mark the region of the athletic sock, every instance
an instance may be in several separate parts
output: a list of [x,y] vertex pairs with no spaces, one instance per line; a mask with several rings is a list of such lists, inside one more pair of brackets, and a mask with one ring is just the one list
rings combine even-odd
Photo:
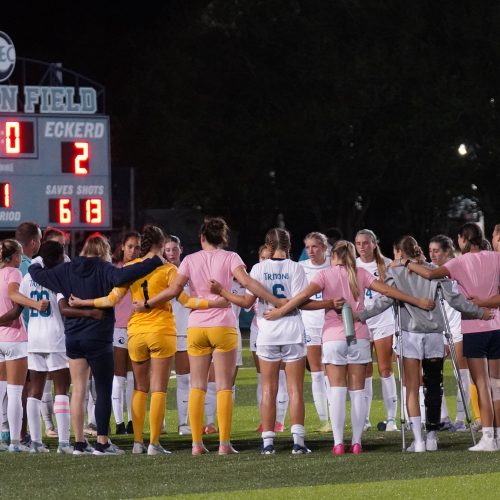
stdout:
[[222,390],[217,392],[217,411],[219,430],[220,443],[225,444],[229,443],[230,439],[233,408],[232,390]]
[[[462,384],[464,392],[465,403],[465,407],[468,408],[470,401],[470,373],[468,369],[460,369],[460,377]],[[456,414],[456,420],[463,422],[466,420],[464,405],[460,391],[460,390],[457,386]]]
[[7,394],[8,400],[7,413],[11,438],[14,441],[20,440],[20,436],[22,423],[23,414],[22,399],[23,385],[15,385],[7,384]]
[[274,445],[274,442],[275,432],[271,431],[266,431],[261,434],[263,441],[263,448],[265,448],[270,445]]
[[444,387],[442,392],[441,409],[440,420],[441,422],[448,421],[449,419],[449,414],[447,406],[446,397],[445,399]]
[[32,397],[28,397],[26,407],[27,419],[31,437],[32,441],[39,443],[42,442],[41,410],[41,401],[38,399]]
[[196,444],[202,443],[202,431],[204,407],[206,395],[206,391],[192,387],[189,394],[188,411],[192,434],[192,442]]
[[482,430],[482,436],[488,439],[493,439],[494,437],[494,428],[492,427],[483,427]]
[[176,392],[177,401],[178,417],[178,426],[182,425],[187,424],[188,420],[187,414],[188,412],[189,386],[190,388],[190,374],[189,374],[176,375],[176,385],[177,383]]
[[[154,445],[159,444],[159,440],[162,426],[164,421],[166,402],[166,392],[154,392],[151,394],[150,409],[150,443]],[[134,427],[135,430],[135,424]]]
[[6,396],[7,388],[7,382],[2,380],[0,383],[0,424],[2,425],[2,429],[1,429],[3,432],[6,426],[8,430],[8,425],[6,425],[7,420],[6,409],[7,400]]
[[421,421],[426,421],[426,411],[425,402],[424,387],[421,385],[419,388],[419,403],[420,411]]
[[495,436],[498,439],[500,439],[500,427],[496,427],[494,428]]
[[285,370],[279,370],[279,381],[277,397],[276,406],[276,421],[284,425],[287,409],[288,409],[289,399],[286,380],[286,375]]
[[346,411],[346,403],[347,387],[330,387],[327,392],[329,401],[333,435],[335,445],[339,444],[343,444],[343,439]]
[[409,420],[411,424],[411,428],[414,436],[414,440],[417,442],[421,442],[423,440],[422,437],[422,420],[421,416],[417,416],[415,417],[410,417]]
[[370,419],[371,406],[373,397],[373,377],[366,377],[365,380],[365,387],[364,391],[365,401],[365,409],[366,413],[365,415],[365,419],[369,421]]
[[113,412],[116,424],[120,424],[124,422],[124,414],[123,410],[124,402],[124,394],[126,379],[125,377],[115,375],[113,379],[112,394],[112,404]]
[[132,417],[134,432],[134,442],[143,442],[143,429],[145,420],[147,401],[148,394],[142,391],[134,390],[132,401]]
[[53,423],[52,416],[54,412],[53,404],[54,404],[52,389],[52,380],[46,380],[41,401],[40,411],[45,424],[45,429],[53,428]]
[[475,384],[471,382],[470,389],[470,398],[472,405],[475,419],[480,420],[481,418],[477,388]]
[[132,371],[128,371],[127,373],[126,382],[127,380],[125,399],[127,411],[128,421],[132,421],[132,398],[134,390],[134,376]]
[[367,413],[365,404],[366,404],[365,392],[362,388],[361,390],[349,391],[349,394],[351,402],[351,414],[352,436],[352,444],[361,443],[361,437]]
[[395,378],[393,373],[388,377],[381,377],[382,392],[388,420],[395,419],[397,410],[397,390]]
[[208,382],[207,387],[206,395],[204,401],[204,410],[206,422],[207,424],[211,424],[215,423],[215,415],[217,402],[216,393],[216,382]]
[[319,372],[311,372],[312,386],[312,393],[314,402],[319,419],[323,422],[328,421],[328,403],[325,384],[324,375],[323,371]]
[[293,436],[294,444],[296,444],[302,447],[306,446],[305,445],[304,441],[305,433],[304,425],[298,424],[293,424],[291,427],[291,432]]
[[63,442],[69,442],[70,436],[70,401],[68,395],[56,395],[54,405],[54,411],[56,419],[59,443],[60,444]]

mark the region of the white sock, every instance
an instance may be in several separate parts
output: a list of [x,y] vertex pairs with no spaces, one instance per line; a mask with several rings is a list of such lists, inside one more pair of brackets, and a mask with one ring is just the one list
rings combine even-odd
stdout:
[[428,431],[427,434],[427,439],[436,439],[436,435],[435,431]]
[[69,442],[70,436],[70,401],[68,395],[56,395],[55,398],[54,408],[55,418],[56,416],[58,434],[59,444]]
[[[470,373],[468,369],[460,369],[460,376],[463,387],[465,400],[465,405],[468,409],[470,402]],[[456,421],[460,421],[464,422],[466,420],[464,406],[459,388],[457,388],[456,411]]]
[[116,424],[122,424],[124,421],[124,396],[126,377],[114,375],[113,381],[112,392],[112,404],[113,412]]
[[11,438],[11,440],[16,443],[20,441],[20,436],[23,416],[22,399],[23,385],[15,385],[7,384],[7,394],[8,400],[7,413]]
[[494,428],[495,436],[498,439],[500,439],[500,427],[496,427]]
[[312,386],[312,393],[314,402],[318,416],[321,422],[325,422],[328,421],[328,403],[325,382],[324,378],[324,374],[321,370],[321,372],[311,372]]
[[264,448],[270,445],[273,445],[274,443],[274,439],[275,435],[274,431],[266,431],[261,434],[263,441],[263,446]]
[[423,440],[422,437],[422,425],[421,427],[422,420],[420,416],[416,416],[418,417],[410,417],[409,420],[411,424],[411,428],[414,436],[414,440],[417,442],[421,442]]
[[482,430],[483,438],[489,439],[493,439],[494,437],[494,428],[492,427],[483,427]]
[[7,381],[3,379],[0,383],[0,417],[2,428],[2,432],[9,430],[8,424],[7,411]]
[[366,413],[365,418],[368,422],[370,419],[370,415],[371,407],[373,396],[373,377],[366,377],[365,380],[365,387],[364,391],[365,401],[365,407]]
[[444,391],[444,387],[443,390],[442,399],[441,410],[441,414],[440,418],[441,422],[449,420],[449,415],[446,400]]
[[41,405],[40,409],[45,425],[45,429],[53,428],[53,421],[52,416],[54,412],[53,406],[54,400],[53,401],[52,384],[52,380],[46,380],[41,401]]
[[38,399],[32,397],[28,397],[26,407],[27,419],[31,437],[32,441],[39,443],[42,442],[41,410],[41,401]]
[[420,385],[419,390],[419,403],[421,419],[421,423],[423,420],[425,423],[426,419],[425,398],[424,393],[424,387]]
[[351,414],[352,436],[352,444],[361,443],[361,437],[365,421],[366,414],[366,400],[364,392],[364,388],[360,390],[352,391],[350,389],[349,394],[351,402]]
[[327,391],[331,417],[334,445],[343,444],[343,439],[346,411],[346,405],[347,387],[330,387]]
[[214,417],[216,410],[216,386],[215,382],[208,382],[206,395],[205,400],[205,416],[206,424],[213,424],[215,420]]
[[188,401],[190,386],[190,374],[189,374],[176,375],[176,392],[178,415],[178,426],[187,424],[188,420]]
[[129,371],[128,370],[126,380],[127,378],[126,393],[125,400],[126,404],[128,421],[132,421],[132,398],[134,390],[134,378],[133,371]]
[[279,370],[279,383],[277,396],[276,407],[276,421],[284,425],[287,410],[288,408],[289,400],[286,382],[286,374],[284,370]]
[[393,373],[388,377],[381,377],[382,392],[388,420],[395,419],[397,410],[397,390],[395,378]]
[[293,436],[294,444],[298,444],[298,445],[303,447],[305,446],[304,442],[305,432],[304,425],[299,424],[295,424],[291,426],[291,432]]

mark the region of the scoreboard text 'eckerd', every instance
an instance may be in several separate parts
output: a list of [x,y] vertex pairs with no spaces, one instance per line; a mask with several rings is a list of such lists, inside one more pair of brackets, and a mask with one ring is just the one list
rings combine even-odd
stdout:
[[[0,229],[14,229],[21,221],[35,221],[43,227],[50,226],[72,229],[111,229],[109,121],[107,116],[98,113],[98,100],[104,105],[104,89],[100,85],[57,65],[19,58],[22,64],[20,70],[13,71],[16,60],[14,45],[5,33],[0,32],[0,82],[7,80],[7,84],[0,84]],[[38,67],[42,67],[39,85],[27,85],[26,81],[37,73]],[[64,86],[61,81],[70,78],[75,82],[74,86]],[[15,77],[19,84],[11,85]],[[81,86],[82,80],[89,86]]]

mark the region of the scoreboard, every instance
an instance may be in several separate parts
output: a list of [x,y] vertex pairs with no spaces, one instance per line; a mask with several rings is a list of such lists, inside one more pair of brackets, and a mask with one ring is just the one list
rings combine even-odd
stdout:
[[15,228],[21,221],[32,220],[43,226],[64,226],[74,229],[111,228],[110,171],[109,124],[108,117],[55,115],[15,115],[7,116],[0,114],[0,228]]

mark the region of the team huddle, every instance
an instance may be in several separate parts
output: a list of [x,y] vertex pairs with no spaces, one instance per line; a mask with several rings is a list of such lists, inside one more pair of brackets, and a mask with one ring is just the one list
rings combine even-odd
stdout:
[[[242,308],[255,311],[250,333],[250,345],[257,371],[257,395],[262,441],[261,454],[275,454],[275,434],[283,431],[287,409],[293,441],[292,454],[311,453],[305,441],[304,383],[306,364],[311,373],[312,393],[322,432],[333,432],[333,455],[362,454],[362,433],[371,427],[372,350],[376,353],[386,417],[379,430],[397,431],[398,386],[393,368],[396,359],[400,378],[400,421],[414,434],[408,452],[437,451],[439,430],[482,430],[482,438],[469,451],[496,451],[500,445],[500,314],[500,225],[493,232],[493,251],[478,225],[467,222],[458,233],[459,257],[450,238],[440,234],[429,240],[430,263],[415,238],[405,235],[394,244],[394,260],[382,256],[375,234],[366,228],[357,232],[354,243],[343,240],[331,242],[320,232],[311,232],[303,239],[308,259],[295,262],[290,259],[290,234],[282,227],[269,230],[259,251],[259,261],[249,272],[239,255],[226,249],[229,229],[222,218],[206,218],[200,230],[201,250],[181,259],[182,249],[179,239],[152,225],[125,235],[113,264],[109,242],[100,233],[88,237],[79,256],[71,260],[64,254],[64,232],[49,228],[43,236],[35,223],[22,223],[13,238],[0,242],[0,416],[2,420],[0,451],[42,453],[49,451],[42,439],[42,418],[47,436],[59,438],[57,452],[78,455],[119,455],[125,452],[109,440],[112,411],[118,434],[133,434],[132,454],[162,455],[171,453],[159,442],[165,423],[166,396],[170,374],[175,362],[179,435],[192,435],[192,455],[208,454],[202,435],[217,432],[214,413],[218,414],[219,456],[238,453],[230,442],[237,367],[242,365],[238,317]],[[458,387],[455,423],[451,421],[443,394],[443,362],[451,352]],[[348,395],[352,430],[350,446],[346,448],[344,435]],[[149,444],[144,442],[144,429],[149,401]],[[475,418],[472,424],[468,409],[471,400]],[[85,437],[90,434],[97,438],[92,446]],[[70,445],[70,427],[75,441]]]

